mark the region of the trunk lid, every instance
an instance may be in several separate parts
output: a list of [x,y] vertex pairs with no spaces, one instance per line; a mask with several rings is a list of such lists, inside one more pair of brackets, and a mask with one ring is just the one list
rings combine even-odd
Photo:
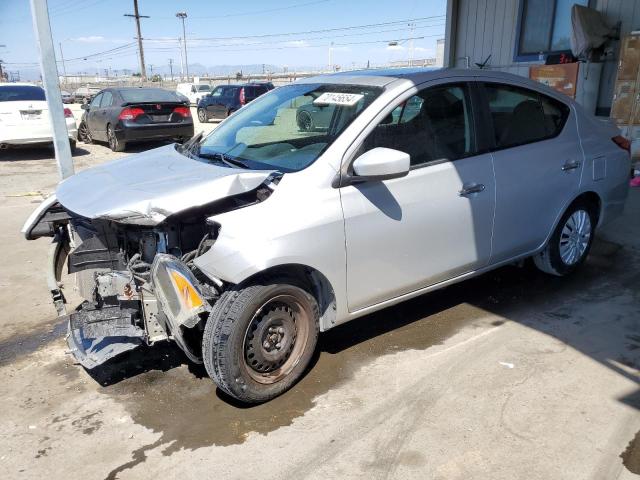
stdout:
[[0,102],[0,119],[3,125],[9,126],[24,125],[24,127],[49,125],[49,117],[47,101],[28,101],[14,101]]

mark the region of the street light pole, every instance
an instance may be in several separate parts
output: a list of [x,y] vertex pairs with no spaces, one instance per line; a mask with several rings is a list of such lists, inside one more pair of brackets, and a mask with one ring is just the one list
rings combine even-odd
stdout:
[[64,58],[63,53],[61,42],[59,42],[59,47],[63,69],[64,78],[66,83],[67,72],[66,71],[66,67]]
[[55,56],[55,50],[52,37],[47,4],[47,0],[31,0],[31,9],[34,29],[39,52],[42,77],[49,111],[49,117],[53,133],[53,139],[55,154],[61,179],[64,179],[74,174],[74,170],[67,128],[58,80],[58,74]]
[[185,24],[185,20],[187,17],[187,13],[185,12],[178,12],[177,14],[176,12],[176,17],[182,19],[183,35],[184,58],[185,62],[187,82],[189,79],[189,73],[187,53],[186,35]]

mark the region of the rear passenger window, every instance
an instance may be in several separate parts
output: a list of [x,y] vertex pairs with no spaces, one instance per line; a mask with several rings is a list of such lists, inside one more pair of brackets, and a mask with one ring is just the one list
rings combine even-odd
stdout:
[[496,148],[506,148],[521,145],[553,137],[559,134],[564,126],[570,109],[560,102],[533,91],[507,85],[485,84],[485,89],[488,99],[488,105],[492,119]]
[[448,85],[440,87],[432,87],[424,90],[398,105],[369,135],[362,148],[362,153],[377,147],[392,148],[410,154],[412,166],[424,164],[431,161],[444,159],[453,160],[475,154],[475,145],[470,102],[466,86],[458,85]]

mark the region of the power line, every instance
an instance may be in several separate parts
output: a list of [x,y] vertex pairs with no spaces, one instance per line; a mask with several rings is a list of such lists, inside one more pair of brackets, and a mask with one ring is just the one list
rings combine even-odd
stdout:
[[[279,40],[272,42],[260,42],[244,43],[240,44],[236,43],[212,43],[204,45],[192,45],[190,49],[208,49],[220,47],[235,46],[240,46],[244,47],[257,45],[258,46],[268,44],[278,44],[287,42],[302,41],[312,41],[317,40],[341,38],[358,36],[375,35],[383,33],[403,32],[407,30],[406,28],[397,28],[395,29],[388,29],[369,32],[363,32],[338,35],[325,36],[309,38],[300,38],[289,40]],[[444,23],[435,24],[416,28],[413,30],[421,30],[429,28],[441,27],[445,25]],[[167,50],[172,50],[177,47],[148,47],[148,50],[153,50],[158,51],[164,48]],[[170,40],[174,42],[178,40]]]
[[[279,33],[273,34],[250,35],[219,37],[195,37],[191,40],[227,40],[236,39],[257,38],[261,38],[285,36],[305,35],[317,33],[324,33],[348,30],[361,29],[402,24],[407,24],[410,22],[419,22],[436,19],[443,19],[447,17],[444,15],[440,15],[438,16],[433,16],[387,22],[352,26],[317,30]],[[155,39],[148,39],[153,41]]]
[[360,42],[355,42],[335,43],[335,42],[320,44],[312,44],[300,46],[291,45],[287,46],[274,46],[262,48],[250,48],[228,49],[222,49],[220,50],[216,49],[216,52],[233,52],[256,51],[278,50],[306,48],[318,48],[332,46],[334,47],[339,46],[362,45],[366,44],[387,43],[391,41],[400,42],[411,40],[415,40],[427,38],[441,37],[444,33],[438,33],[438,34],[415,37],[401,38],[387,39],[371,40]]
[[[201,16],[193,17],[194,20],[198,20],[202,19],[205,20],[236,17],[261,15],[261,14],[280,11],[303,7],[313,5],[330,2],[334,0],[316,0],[308,2],[286,6],[260,10],[256,10],[238,13],[224,14],[212,16]],[[157,18],[168,19],[173,17],[154,17]]]

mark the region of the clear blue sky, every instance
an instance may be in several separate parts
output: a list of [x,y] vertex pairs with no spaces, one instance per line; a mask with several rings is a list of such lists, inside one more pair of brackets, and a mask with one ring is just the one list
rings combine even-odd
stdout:
[[[180,55],[177,39],[182,35],[181,23],[175,16],[176,11],[187,11],[186,25],[189,63],[207,66],[224,65],[270,64],[294,68],[302,66],[326,66],[329,61],[329,44],[333,41],[333,63],[344,65],[378,64],[408,58],[410,41],[402,41],[410,37],[426,37],[414,40],[414,58],[434,57],[436,39],[444,37],[444,20],[446,0],[404,0],[382,1],[358,0],[284,0],[262,1],[246,0],[242,2],[193,0],[139,0],[140,14],[152,17],[142,21],[146,65],[167,68],[169,58],[173,58],[175,71],[179,71]],[[135,22],[122,14],[133,13],[133,0],[48,0],[54,41],[62,44],[68,72],[86,71],[92,73],[106,68],[139,70],[136,46],[125,46],[135,41]],[[0,56],[8,70],[35,71],[29,64],[38,60],[28,0],[0,0],[0,46]],[[389,23],[416,17],[413,35],[407,23]],[[320,30],[337,29],[374,24],[385,25],[312,33]],[[82,57],[110,49],[115,51],[86,58]],[[399,46],[389,46],[388,41],[399,40]],[[296,33],[284,36],[263,36],[283,33]]]

